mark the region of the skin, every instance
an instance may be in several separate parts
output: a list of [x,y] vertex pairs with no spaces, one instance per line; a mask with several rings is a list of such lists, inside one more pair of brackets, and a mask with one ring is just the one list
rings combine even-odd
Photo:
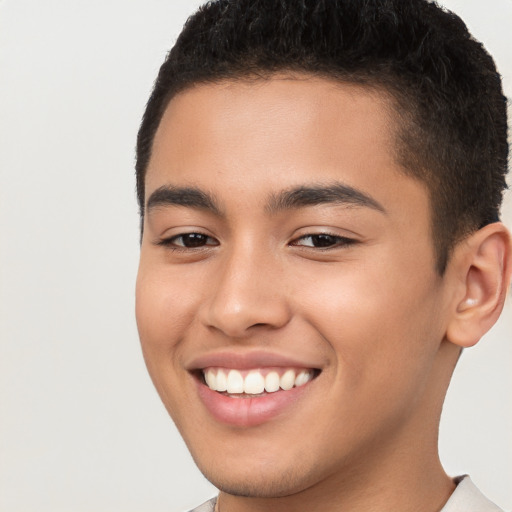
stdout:
[[[446,389],[462,346],[472,345],[498,317],[504,297],[503,286],[510,274],[509,239],[505,229],[497,224],[458,246],[443,278],[435,270],[428,192],[423,184],[406,175],[394,159],[395,133],[392,107],[384,94],[319,78],[278,77],[258,82],[228,82],[196,86],[181,93],[170,102],[157,132],[146,180],[146,200],[161,187],[196,187],[213,197],[217,208],[160,204],[146,211],[137,288],[137,320],[145,360],[154,384],[201,470],[220,490],[221,512],[273,510],[439,511],[455,487],[443,470],[437,455],[438,422]],[[188,369],[195,356],[226,350],[237,354],[260,350],[304,360],[322,371],[294,405],[266,423],[249,427],[226,425],[211,416],[197,395],[196,377]],[[296,187],[326,186],[347,185],[371,198],[379,207],[349,201],[288,208],[269,208],[272,197]],[[476,254],[501,268],[499,292],[476,261]],[[184,233],[203,233],[202,246],[182,247]],[[476,308],[495,296],[494,306],[485,321]],[[328,234],[329,248],[317,247],[318,234]]]

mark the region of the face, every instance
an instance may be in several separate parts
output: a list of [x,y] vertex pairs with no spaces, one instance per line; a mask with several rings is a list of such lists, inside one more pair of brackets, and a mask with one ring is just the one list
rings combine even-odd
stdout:
[[405,175],[395,161],[393,113],[384,95],[353,86],[336,84],[324,79],[277,77],[266,81],[222,83],[196,86],[171,100],[157,132],[146,180],[146,212],[137,287],[137,320],[145,360],[154,384],[201,470],[216,486],[233,494],[256,496],[285,496],[328,485],[357,471],[365,472],[378,460],[389,460],[404,447],[433,434],[432,409],[438,398],[434,382],[446,320],[442,314],[446,288],[435,272],[427,189],[420,183]]

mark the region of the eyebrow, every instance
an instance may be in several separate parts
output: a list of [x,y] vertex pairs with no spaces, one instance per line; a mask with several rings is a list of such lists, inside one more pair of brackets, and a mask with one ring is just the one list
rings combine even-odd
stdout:
[[383,213],[387,213],[384,207],[377,201],[367,194],[353,187],[340,183],[334,183],[327,185],[322,185],[300,186],[272,195],[267,205],[267,211],[270,213],[276,213],[280,211],[320,205],[325,204],[351,205],[370,208],[379,211]]
[[205,210],[220,216],[221,211],[213,195],[206,192],[195,187],[177,187],[169,185],[164,185],[155,190],[148,199],[146,205],[146,209],[148,212],[159,207],[172,206],[181,206],[203,210]]
[[[374,209],[383,213],[387,213],[383,206],[369,195],[353,187],[340,183],[334,183],[327,185],[318,185],[300,186],[285,190],[270,196],[266,209],[269,214],[274,214],[281,211],[321,205],[323,204],[350,205]],[[155,190],[148,199],[146,205],[147,213],[159,207],[172,206],[181,206],[208,211],[218,216],[222,216],[221,210],[214,196],[196,187],[179,187],[168,185],[164,185]]]

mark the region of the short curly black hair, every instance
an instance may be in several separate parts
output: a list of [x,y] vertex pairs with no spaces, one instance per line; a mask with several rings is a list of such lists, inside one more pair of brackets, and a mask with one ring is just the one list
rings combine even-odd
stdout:
[[443,274],[455,243],[471,232],[499,219],[499,211],[506,182],[508,159],[507,124],[507,101],[503,94],[501,80],[493,60],[481,44],[472,37],[459,17],[429,0],[215,0],[207,3],[188,19],[181,33],[160,69],[138,133],[136,158],[137,192],[142,221],[144,216],[145,173],[150,159],[154,137],[167,104],[178,92],[197,84],[250,78],[269,79],[273,74],[286,72],[306,74],[381,89],[393,98],[399,126],[396,150],[397,159],[406,173],[423,181],[430,191],[432,210],[432,228],[438,271]]

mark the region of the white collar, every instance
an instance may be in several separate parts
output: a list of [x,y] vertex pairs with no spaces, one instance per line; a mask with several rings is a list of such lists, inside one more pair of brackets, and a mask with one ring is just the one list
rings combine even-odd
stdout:
[[442,512],[504,512],[499,507],[485,497],[472,482],[469,476],[465,475],[454,479],[458,484],[455,490],[441,511]]

